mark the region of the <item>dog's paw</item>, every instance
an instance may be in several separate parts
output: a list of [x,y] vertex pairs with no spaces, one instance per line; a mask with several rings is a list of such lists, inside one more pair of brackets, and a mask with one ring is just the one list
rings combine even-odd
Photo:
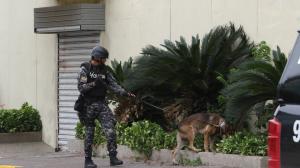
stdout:
[[180,163],[176,162],[171,163],[174,165],[172,166],[179,166],[179,164]]
[[173,159],[172,164],[177,166],[178,165],[180,164],[175,160],[174,161]]
[[196,153],[202,152],[201,151],[203,150],[199,149],[194,151]]

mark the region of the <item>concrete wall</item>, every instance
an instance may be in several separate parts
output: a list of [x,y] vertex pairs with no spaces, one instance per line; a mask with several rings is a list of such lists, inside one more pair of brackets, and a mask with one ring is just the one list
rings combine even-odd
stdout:
[[28,0],[24,1],[16,0],[2,0],[0,7],[0,24],[0,76],[1,80],[0,87],[0,104],[5,104],[4,108],[18,108],[26,101],[28,102],[39,110],[43,124],[43,140],[54,148],[56,145],[56,134],[55,129],[57,126],[57,98],[56,94],[57,52],[57,42],[56,35],[42,35],[34,34],[33,26],[34,22],[33,15],[33,9],[36,7],[50,6],[55,5],[55,0]]
[[177,40],[182,35],[189,41],[192,35],[199,34],[201,38],[213,27],[217,25],[229,23],[231,21],[237,25],[243,25],[250,38],[258,42],[265,39],[274,49],[278,44],[287,55],[292,48],[297,35],[297,31],[300,27],[300,11],[299,9],[300,1],[296,0],[106,0],[106,31],[102,33],[101,39],[103,45],[110,49],[111,57],[120,60],[125,60],[131,56],[137,56],[140,52],[142,48],[149,44],[159,45],[166,39]]

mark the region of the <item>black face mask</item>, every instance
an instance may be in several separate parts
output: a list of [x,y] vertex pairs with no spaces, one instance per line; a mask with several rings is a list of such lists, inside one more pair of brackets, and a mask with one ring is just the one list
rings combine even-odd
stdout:
[[98,69],[103,69],[105,66],[105,64],[103,64],[93,65],[92,63],[92,67]]
[[96,66],[98,67],[97,68],[103,69],[104,67],[105,69],[105,64],[100,64]]

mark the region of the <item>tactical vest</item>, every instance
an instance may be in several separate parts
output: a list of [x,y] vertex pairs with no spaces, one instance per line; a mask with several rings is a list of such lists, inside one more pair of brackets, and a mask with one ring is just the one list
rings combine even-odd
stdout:
[[98,78],[96,77],[101,77],[103,81],[103,83],[97,85],[90,90],[84,94],[85,99],[92,101],[99,101],[99,100],[103,101],[105,98],[107,90],[107,71],[106,66],[100,67],[93,66],[88,62],[84,62],[86,63],[81,64],[81,66],[84,66],[87,71],[87,83],[95,82],[94,81]]

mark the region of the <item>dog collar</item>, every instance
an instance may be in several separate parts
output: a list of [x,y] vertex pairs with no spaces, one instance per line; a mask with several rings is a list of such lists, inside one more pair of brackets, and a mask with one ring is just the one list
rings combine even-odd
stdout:
[[221,126],[221,128],[225,126],[225,122],[223,120],[222,122],[219,126],[220,128]]

